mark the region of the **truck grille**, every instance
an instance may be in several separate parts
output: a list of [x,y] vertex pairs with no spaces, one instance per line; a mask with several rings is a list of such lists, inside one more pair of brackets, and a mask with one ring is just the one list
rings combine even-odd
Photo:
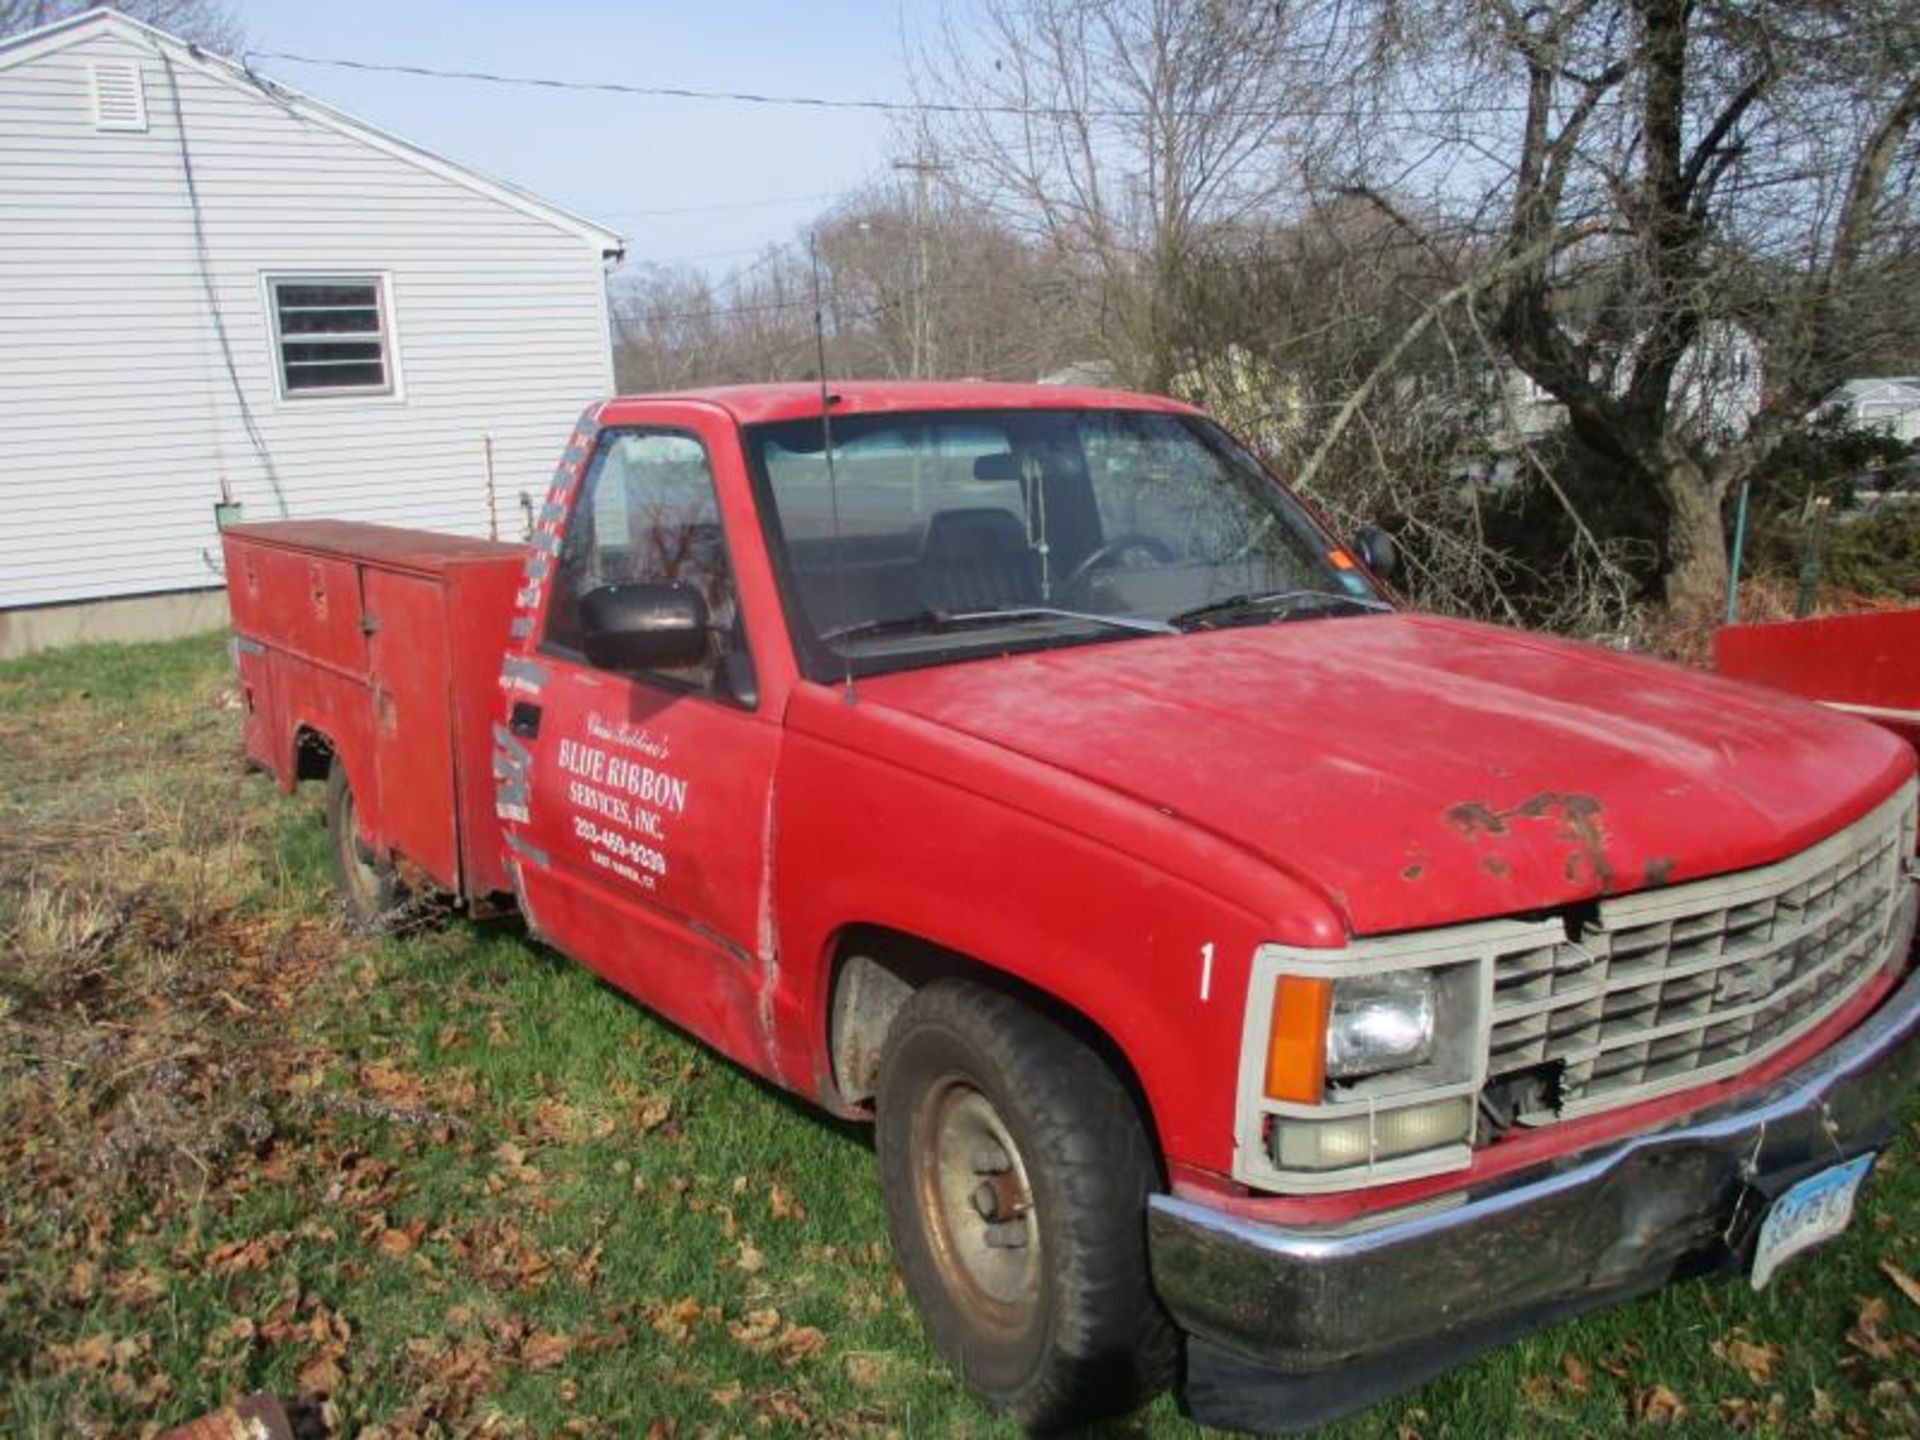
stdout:
[[1912,785],[1863,819],[1791,859],[1768,867],[1601,902],[1597,925],[1581,930],[1577,940],[1539,943],[1495,953],[1489,1080],[1534,1070],[1545,1080],[1517,1117],[1524,1123],[1542,1123],[1616,1107],[1735,1073],[1805,1033],[1854,994],[1881,962],[1904,887],[1904,862],[1914,849]]

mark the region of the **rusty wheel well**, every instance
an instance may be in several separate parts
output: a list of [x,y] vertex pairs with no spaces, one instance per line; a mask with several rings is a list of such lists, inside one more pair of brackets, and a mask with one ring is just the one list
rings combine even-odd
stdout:
[[327,779],[336,749],[327,736],[309,727],[303,726],[296,731],[293,755],[295,781]]
[[1129,1095],[1145,1133],[1150,1137],[1163,1183],[1166,1171],[1152,1112],[1137,1073],[1124,1052],[1104,1030],[1072,1006],[985,961],[904,932],[881,926],[855,925],[843,931],[835,947],[827,1016],[829,1057],[840,1098],[850,1109],[871,1111],[882,1053],[894,1018],[911,993],[938,978],[961,978],[1018,999],[1081,1039],[1103,1059]]

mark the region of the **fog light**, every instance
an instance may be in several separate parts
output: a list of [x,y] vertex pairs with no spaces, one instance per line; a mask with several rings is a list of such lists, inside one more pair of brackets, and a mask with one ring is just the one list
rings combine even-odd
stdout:
[[1459,1097],[1325,1120],[1275,1118],[1270,1146],[1274,1165],[1282,1170],[1321,1171],[1348,1169],[1469,1140],[1473,1113],[1470,1097]]
[[1432,974],[1422,970],[1405,970],[1341,980],[1335,984],[1327,1025],[1325,1074],[1328,1079],[1353,1079],[1423,1064],[1432,1058],[1435,1033],[1435,1000]]

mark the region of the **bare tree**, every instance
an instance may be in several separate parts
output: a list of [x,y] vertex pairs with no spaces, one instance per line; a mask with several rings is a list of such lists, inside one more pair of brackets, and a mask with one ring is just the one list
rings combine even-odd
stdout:
[[806,232],[719,281],[695,271],[643,266],[617,280],[613,305],[619,380],[624,388],[662,388],[689,384],[812,377],[815,370],[813,253],[817,251],[829,366],[836,375],[902,378],[926,373],[936,336],[939,367],[951,375],[1026,379],[1064,360],[1075,347],[1073,290],[1050,271],[1045,252],[943,187],[923,196],[913,186],[874,186],[816,219]]
[[[1358,6],[1342,1],[1310,7],[1295,19],[1343,61],[1355,85],[1355,111],[1322,126],[1322,181],[1372,193],[1424,184],[1435,220],[1415,222],[1429,236],[1451,228],[1478,236],[1490,284],[1463,283],[1457,295],[1519,366],[1564,406],[1573,433],[1655,501],[1664,516],[1666,601],[1682,612],[1710,607],[1726,583],[1721,503],[1863,358],[1889,349],[1889,326],[1914,334],[1913,309],[1887,304],[1887,285],[1910,272],[1917,242],[1915,121],[1920,118],[1920,7],[1908,0],[1724,3],[1720,0],[1478,0],[1469,7],[1390,0]],[[1758,370],[1746,405],[1701,403],[1701,388],[1745,350]]]
[[1185,340],[1177,291],[1204,234],[1261,213],[1283,194],[1289,173],[1280,144],[1304,81],[1289,55],[1271,5],[1250,0],[985,0],[961,25],[950,17],[934,39],[923,42],[914,61],[916,90],[924,99],[956,108],[935,120],[932,138],[961,188],[984,208],[1045,241],[1061,274],[1076,276],[1097,316],[1108,354],[1128,381],[1160,389],[1178,367]]
[[[113,9],[216,53],[231,54],[244,45],[244,31],[220,0],[116,0]],[[0,0],[0,37],[32,30],[99,5],[81,0]]]

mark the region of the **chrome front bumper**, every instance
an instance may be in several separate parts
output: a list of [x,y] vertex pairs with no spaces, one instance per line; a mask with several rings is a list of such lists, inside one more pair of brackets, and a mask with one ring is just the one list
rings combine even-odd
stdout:
[[[1746,1261],[1769,1202],[1800,1178],[1887,1143],[1920,1070],[1920,975],[1914,975],[1851,1033],[1805,1065],[1763,1089],[1618,1142],[1355,1226],[1289,1229],[1251,1222],[1184,1199],[1156,1195],[1148,1217],[1153,1271],[1160,1298],[1189,1338],[1187,1406],[1197,1420],[1241,1429],[1308,1429],[1405,1390],[1489,1347],[1550,1321],[1652,1290],[1683,1276],[1738,1270]],[[1915,902],[1910,896],[1890,955],[1912,946]]]

